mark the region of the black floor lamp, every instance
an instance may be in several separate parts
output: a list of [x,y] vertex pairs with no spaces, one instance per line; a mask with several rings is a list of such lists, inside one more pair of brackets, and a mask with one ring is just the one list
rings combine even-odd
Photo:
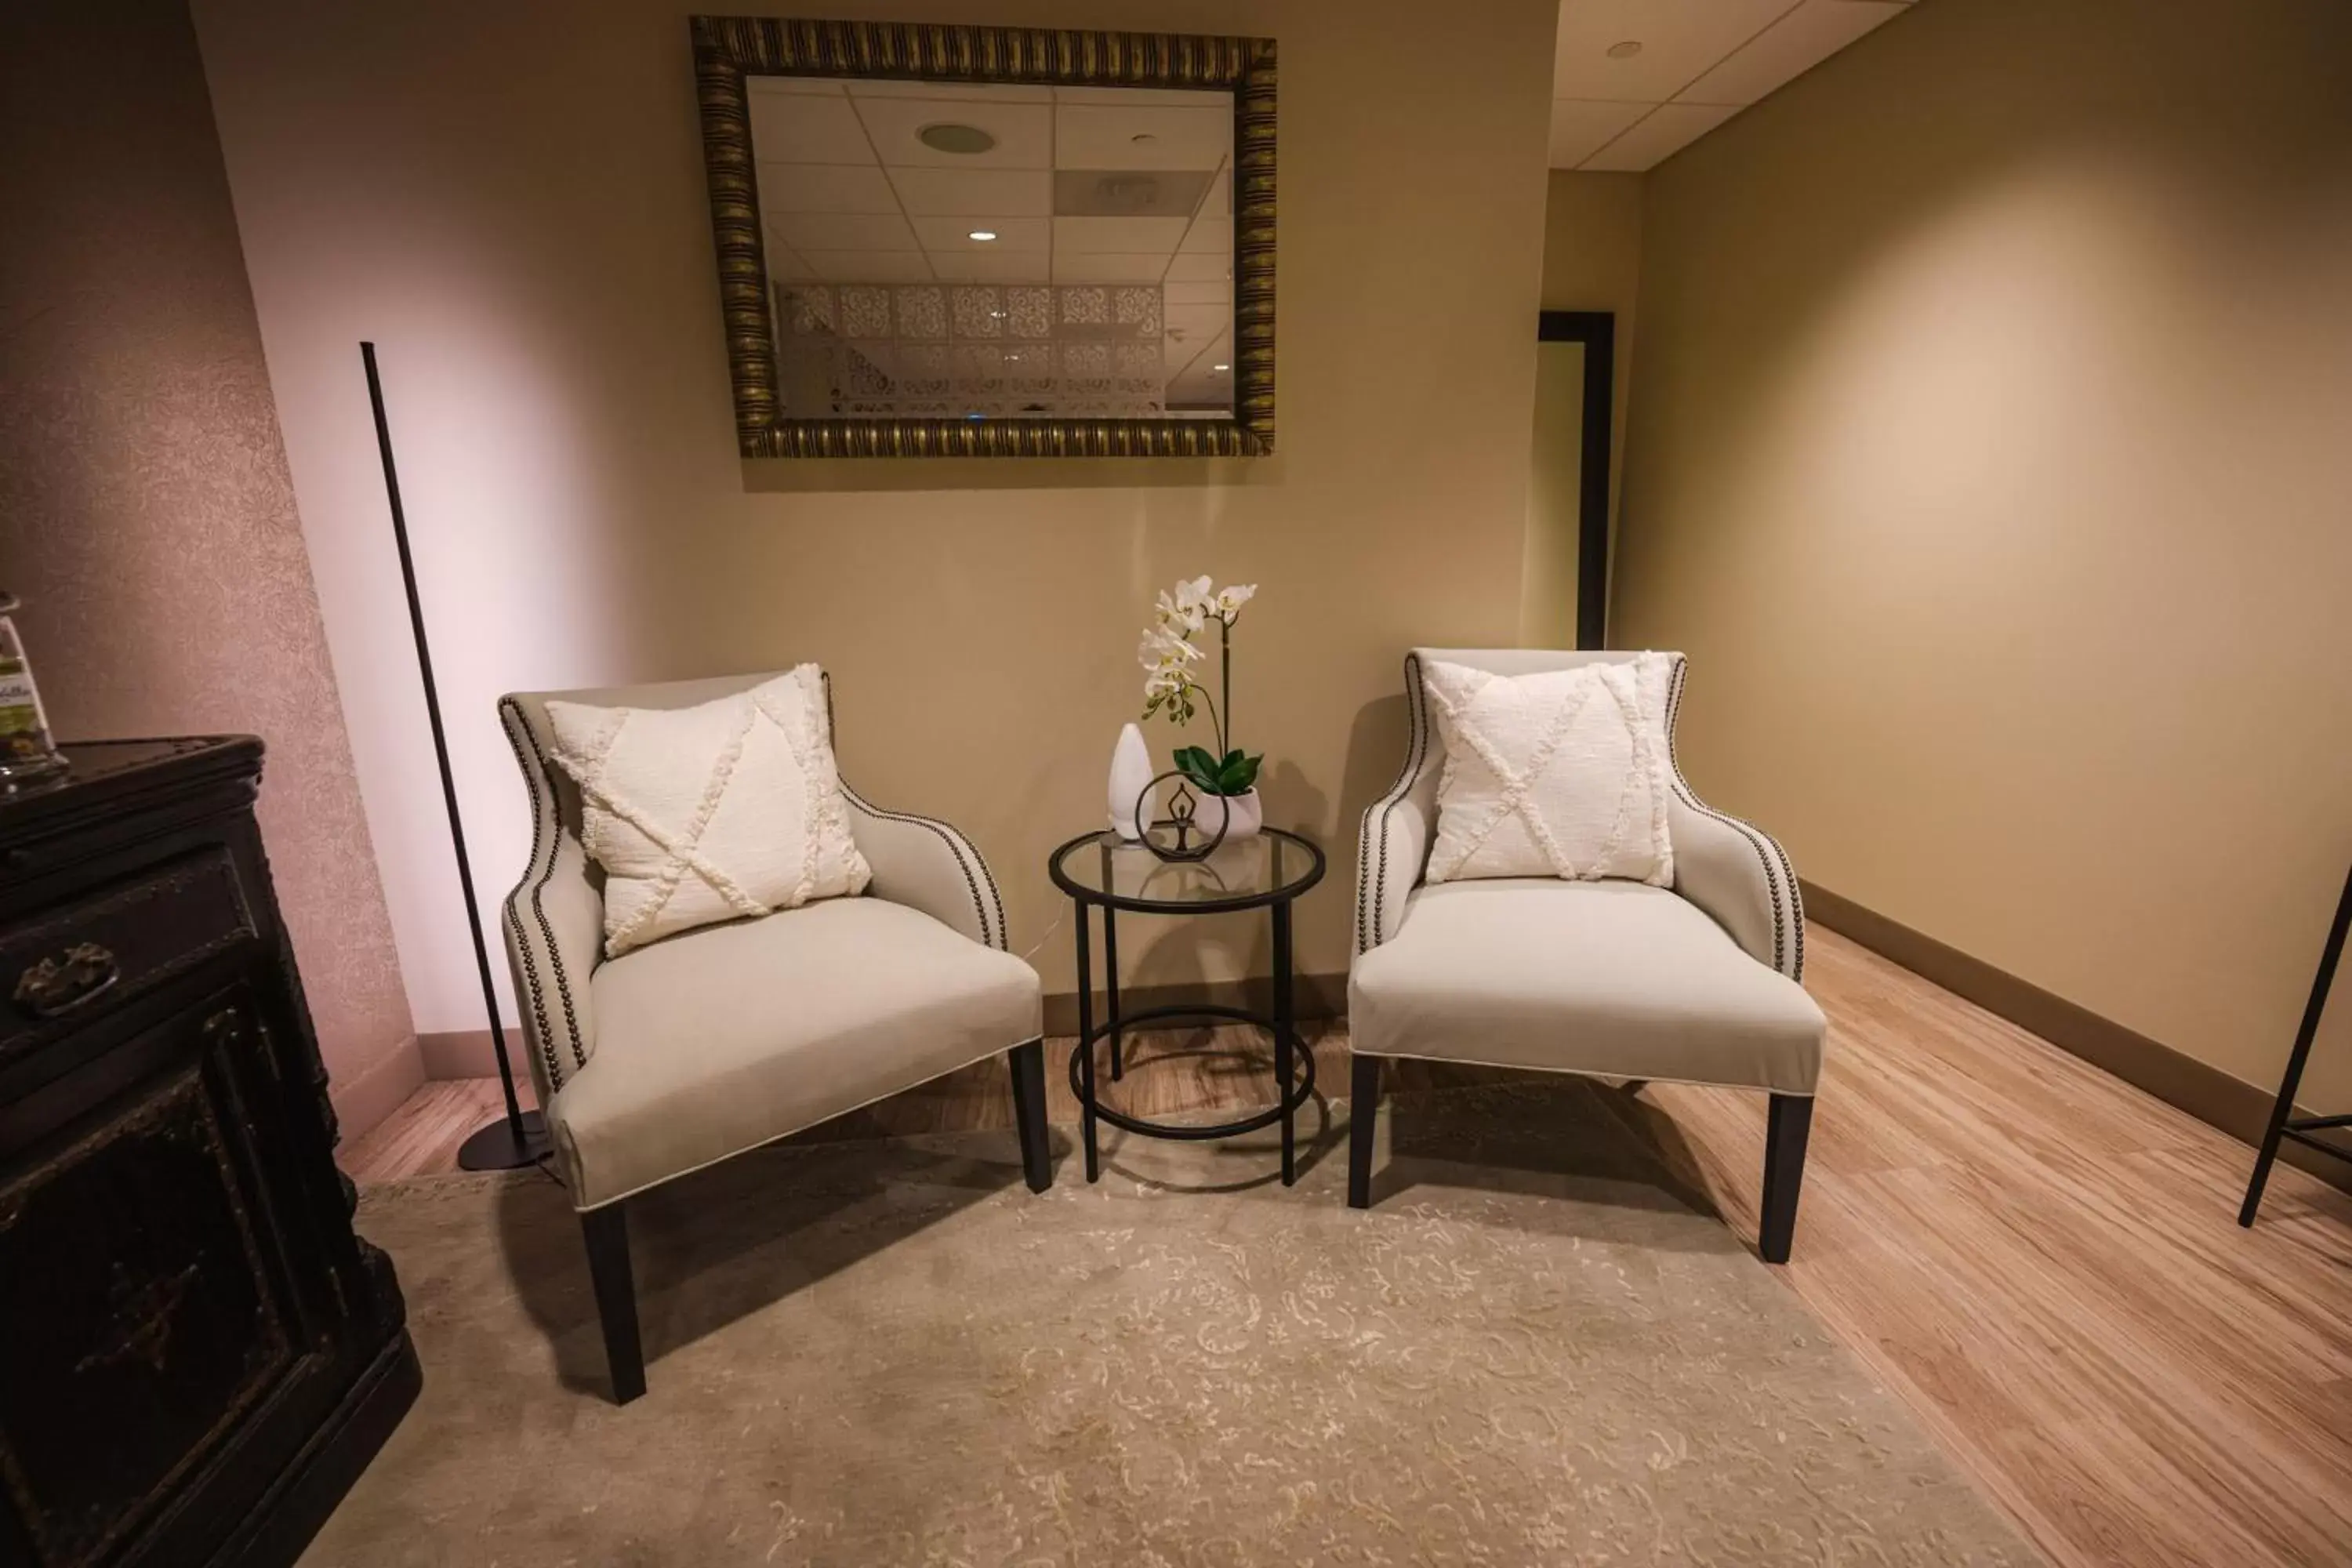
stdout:
[[2242,1207],[2239,1221],[2242,1226],[2252,1226],[2283,1139],[2352,1162],[2352,1144],[2318,1136],[2321,1132],[2352,1131],[2352,1113],[2299,1118],[2293,1114],[2301,1079],[2352,924],[2352,873],[2348,877],[2330,929],[2323,945],[2320,961]]
[[410,548],[373,343],[362,342],[361,347],[418,664],[471,936],[506,1107],[504,1119],[482,1128],[466,1140],[457,1153],[460,1167],[471,1171],[515,1169],[535,1164],[549,1152],[549,1142],[541,1112],[522,1110],[519,1104],[474,888]]

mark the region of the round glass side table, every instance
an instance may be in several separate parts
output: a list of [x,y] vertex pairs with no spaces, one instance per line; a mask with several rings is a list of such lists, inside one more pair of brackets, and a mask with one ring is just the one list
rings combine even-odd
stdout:
[[[1295,833],[1269,827],[1247,838],[1221,844],[1203,859],[1171,863],[1107,830],[1084,835],[1059,847],[1048,859],[1051,880],[1075,901],[1079,1037],[1070,1056],[1070,1082],[1079,1102],[1087,1180],[1099,1178],[1097,1121],[1146,1137],[1206,1141],[1281,1124],[1281,1178],[1286,1186],[1295,1182],[1295,1113],[1312,1095],[1315,1079],[1314,1054],[1297,1037],[1295,1017],[1291,904],[1323,878],[1326,859],[1318,847]],[[1181,1019],[1246,1023],[1267,1030],[1274,1042],[1276,1083],[1284,1087],[1278,1104],[1239,1120],[1213,1124],[1171,1123],[1123,1112],[1101,1103],[1097,1092],[1097,1046],[1108,1040],[1110,1077],[1123,1078],[1123,1034],[1139,1026]],[[1273,1010],[1270,1015],[1209,1004],[1162,1005],[1123,1016],[1119,1003],[1116,919],[1121,910],[1166,915],[1195,915],[1269,909],[1272,921]],[[1090,930],[1095,906],[1102,910],[1107,1008],[1102,1023],[1094,1021]]]

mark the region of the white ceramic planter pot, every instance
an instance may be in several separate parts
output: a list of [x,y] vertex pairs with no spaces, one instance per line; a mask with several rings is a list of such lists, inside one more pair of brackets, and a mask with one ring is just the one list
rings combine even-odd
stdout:
[[1257,836],[1263,826],[1262,803],[1257,791],[1254,788],[1239,795],[1222,797],[1205,796],[1196,811],[1196,819],[1203,834],[1213,835],[1220,820],[1227,820],[1221,816],[1221,805],[1231,813],[1223,840],[1230,842]]

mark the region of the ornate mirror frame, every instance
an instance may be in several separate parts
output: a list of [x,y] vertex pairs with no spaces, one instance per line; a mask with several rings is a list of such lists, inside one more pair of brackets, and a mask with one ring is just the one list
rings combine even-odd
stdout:
[[[1274,449],[1276,43],[1265,38],[697,16],[690,26],[740,450],[743,457],[1257,456]],[[776,376],[776,332],[760,219],[746,78],[758,74],[1224,90],[1234,95],[1234,413],[1226,418],[782,418]]]

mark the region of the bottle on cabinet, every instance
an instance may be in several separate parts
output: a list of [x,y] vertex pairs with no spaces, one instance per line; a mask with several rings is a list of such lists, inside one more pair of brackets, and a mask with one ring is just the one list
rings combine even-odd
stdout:
[[0,785],[9,788],[56,773],[67,765],[50,731],[33,674],[11,616],[21,602],[13,595],[0,593]]

